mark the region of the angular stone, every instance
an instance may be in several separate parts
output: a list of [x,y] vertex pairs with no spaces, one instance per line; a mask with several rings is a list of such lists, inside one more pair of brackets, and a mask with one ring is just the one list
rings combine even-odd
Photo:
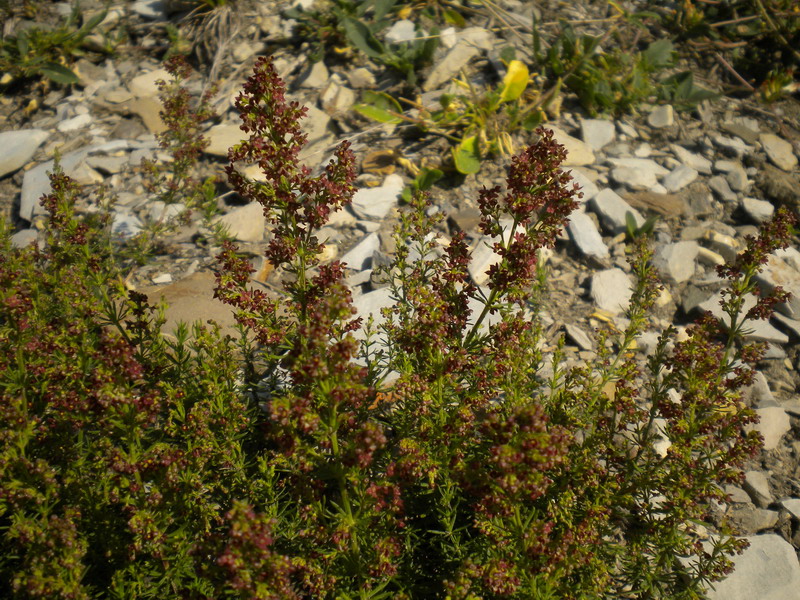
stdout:
[[624,198],[632,207],[649,212],[656,212],[665,217],[671,218],[678,217],[684,214],[687,209],[685,201],[679,195],[673,194],[663,194],[650,191],[643,191],[641,192],[630,192],[625,194]]
[[573,324],[569,323],[565,325],[565,330],[569,338],[576,343],[579,348],[583,350],[593,350],[593,343],[591,337],[581,328]]
[[695,275],[695,260],[698,254],[699,248],[698,242],[690,241],[680,241],[680,242],[663,245],[656,252],[653,258],[654,264],[661,274],[673,283],[681,283],[689,280]]
[[583,195],[580,200],[583,204],[587,202],[599,192],[599,188],[587,175],[585,171],[579,168],[573,168],[566,171],[572,175],[572,182],[577,184],[581,187],[580,191]]
[[209,144],[203,152],[214,156],[227,157],[229,148],[248,138],[248,134],[242,131],[238,125],[228,124],[220,124],[212,127],[206,132],[205,137],[209,140]]
[[0,133],[0,178],[17,170],[26,164],[45,140],[50,136],[49,132],[39,129],[26,129],[22,130],[8,131]]
[[792,144],[773,134],[767,133],[763,133],[758,137],[770,161],[778,167],[785,171],[792,172],[799,162],[793,150]]
[[357,99],[354,91],[332,80],[322,93],[320,97],[321,104],[325,112],[329,114],[337,114],[342,113],[350,109]]
[[[475,284],[480,286],[485,284],[489,279],[488,271],[491,267],[499,262],[501,258],[493,249],[494,244],[498,242],[499,238],[484,236],[477,241],[472,251],[472,260],[468,268],[468,271],[472,280]],[[504,231],[504,238],[509,235],[513,222],[508,220],[505,220],[500,223]]]
[[775,208],[770,202],[747,197],[744,197],[741,202],[741,206],[743,210],[751,219],[757,223],[762,223],[772,218]]
[[[361,295],[354,298],[353,303],[356,313],[353,318],[361,317],[363,325],[360,329],[356,330],[353,334],[356,340],[364,340],[366,336],[365,326],[371,316],[374,328],[379,326],[386,320],[380,309],[392,306],[395,302],[392,298],[392,291],[390,287],[375,290]],[[377,342],[380,347],[386,344],[385,340],[378,338]]]
[[353,197],[350,207],[361,219],[368,219],[381,220],[387,215],[389,211],[397,205],[399,196],[405,186],[402,177],[397,174],[390,174],[384,180],[381,186],[373,188],[363,188],[358,190]]
[[763,472],[752,470],[745,473],[745,480],[743,484],[743,489],[747,492],[754,504],[760,507],[764,508],[773,502],[773,497],[771,493],[767,476]]
[[787,173],[769,164],[765,164],[756,176],[758,185],[763,191],[767,197],[781,203],[785,203],[796,207],[800,207],[800,177],[794,174]]
[[59,132],[64,133],[72,132],[89,126],[93,121],[91,114],[85,113],[84,114],[80,114],[70,119],[65,120],[58,124],[57,128]]
[[749,154],[753,149],[753,147],[749,145],[739,138],[732,138],[720,135],[714,135],[712,138],[713,143],[729,153],[740,157],[745,154]]
[[18,231],[11,236],[11,242],[13,247],[18,248],[25,248],[38,239],[38,230],[29,228]]
[[612,190],[607,188],[602,190],[591,199],[590,204],[592,209],[600,218],[602,224],[611,234],[616,235],[626,230],[626,213],[630,212],[633,216],[636,223],[637,227],[641,226],[645,220],[640,213],[626,202],[617,194]]
[[427,92],[437,90],[458,74],[460,70],[483,51],[492,50],[494,43],[494,37],[491,32],[479,27],[470,27],[459,32],[457,43],[432,69],[423,85],[423,90]]
[[726,178],[718,175],[710,178],[708,181],[708,187],[714,191],[724,202],[735,202],[738,198],[737,194],[732,190]]
[[754,376],[753,383],[742,390],[742,398],[749,406],[753,406],[761,408],[768,406],[777,406],[765,375],[761,372],[757,371]]
[[[787,335],[774,327],[767,322],[762,320],[748,320],[745,324],[745,331],[744,335],[745,339],[752,340],[766,341],[772,343],[784,344],[788,343],[789,339]],[[718,293],[699,305],[700,310],[709,311],[723,323],[726,327],[730,327],[730,317],[722,309],[719,302],[722,297],[720,293]],[[743,315],[756,304],[756,299],[751,293],[745,296],[742,313]]]
[[141,232],[142,228],[142,222],[134,215],[125,211],[115,211],[112,219],[111,230],[112,234],[122,239],[130,238]]
[[651,173],[657,177],[662,177],[668,174],[669,170],[665,168],[653,160],[646,158],[623,157],[615,158],[608,158],[608,162],[615,167],[628,167],[637,170],[645,171]]
[[727,133],[734,135],[740,138],[748,144],[754,144],[758,139],[758,123],[755,121],[755,129],[743,123],[733,121],[731,122],[726,122],[721,125],[721,129]]
[[758,414],[760,421],[752,427],[764,437],[764,450],[773,450],[779,446],[783,436],[791,430],[790,417],[781,406],[768,406],[770,407],[758,408],[754,411]]
[[800,521],[800,498],[787,498],[780,501],[781,506],[789,512],[792,516],[796,520]]
[[570,237],[582,254],[602,259],[609,257],[609,252],[594,222],[589,215],[584,212],[576,211],[570,215],[567,230]]
[[367,261],[371,259],[375,251],[380,249],[380,239],[377,232],[373,232],[366,236],[359,242],[341,258],[341,262],[345,264],[348,268],[360,271],[365,268]]
[[[19,216],[30,222],[35,214],[44,214],[44,210],[38,203],[39,199],[50,190],[50,182],[47,173],[53,171],[55,161],[51,160],[35,167],[25,172],[20,196],[20,207]],[[60,165],[66,175],[74,176],[88,154],[90,149],[81,149],[67,154],[61,157]]]
[[629,305],[632,294],[631,281],[627,274],[619,268],[613,268],[600,271],[593,276],[591,282],[591,296],[596,306],[614,315],[625,312]]
[[303,73],[298,78],[298,85],[302,87],[316,89],[322,88],[329,80],[330,74],[323,61],[317,61],[307,67]]
[[232,237],[237,240],[247,242],[258,242],[263,239],[266,229],[267,222],[264,212],[263,206],[257,202],[251,202],[246,205],[238,207],[224,215],[214,218],[214,223],[219,223],[225,226]]
[[127,86],[130,92],[137,97],[148,97],[157,96],[159,92],[157,81],[162,80],[169,82],[172,78],[166,69],[160,68],[138,75],[129,82]]
[[800,320],[790,318],[778,312],[775,312],[772,317],[782,330],[787,331],[792,335],[789,336],[795,339],[800,339]]
[[671,143],[670,148],[680,162],[687,166],[692,168],[700,173],[707,174],[711,174],[712,162],[699,154],[693,153],[679,145]]
[[583,141],[587,144],[594,150],[600,150],[615,139],[615,126],[613,121],[601,119],[581,119],[581,132]]
[[546,127],[553,131],[555,141],[563,145],[567,153],[567,156],[561,167],[574,166],[592,165],[595,161],[595,155],[590,146],[582,141],[555,127]]
[[778,511],[759,508],[748,505],[734,508],[730,511],[729,515],[733,522],[738,525],[743,532],[750,533],[756,533],[764,530],[773,528],[779,520],[779,515]]
[[633,167],[617,167],[610,170],[611,178],[618,184],[624,185],[633,190],[649,190],[655,188],[658,183],[657,177],[652,172],[640,170]]
[[414,22],[408,19],[402,19],[395,22],[384,34],[384,40],[390,44],[395,44],[412,41],[415,39],[415,26]]
[[149,287],[138,290],[142,293],[146,294],[151,301],[156,302],[162,297],[168,304],[164,315],[166,320],[162,327],[162,333],[173,334],[177,328],[179,322],[190,324],[198,320],[204,323],[210,319],[220,324],[222,335],[228,334],[238,337],[233,308],[214,298],[214,290],[216,286],[216,279],[214,273],[207,271],[199,271],[165,287]]
[[800,587],[800,564],[792,546],[775,533],[746,537],[750,545],[742,554],[731,557],[734,564],[734,570],[727,578],[714,584],[715,589],[708,591],[708,600],[797,600]]
[[136,0],[131,4],[130,9],[132,12],[144,18],[154,20],[163,20],[167,18],[165,0]]
[[662,183],[668,192],[675,192],[680,190],[692,183],[698,176],[698,171],[686,165],[681,165],[676,168],[663,179]]
[[769,293],[778,286],[791,293],[792,297],[787,302],[776,305],[776,310],[793,319],[800,319],[800,273],[780,258],[771,254],[762,272],[756,275],[756,279],[763,293]]
[[648,123],[651,127],[658,128],[671,127],[674,123],[674,108],[670,105],[661,105],[652,109],[647,119]]

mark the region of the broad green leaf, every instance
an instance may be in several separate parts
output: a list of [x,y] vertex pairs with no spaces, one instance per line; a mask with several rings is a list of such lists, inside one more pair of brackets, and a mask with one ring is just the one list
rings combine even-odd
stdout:
[[654,42],[650,44],[643,54],[649,65],[655,68],[662,68],[672,64],[672,57],[674,50],[673,44],[669,40],[663,39]]
[[503,62],[508,63],[516,59],[516,49],[512,46],[505,46],[499,53],[500,58]]
[[480,157],[478,149],[478,145],[477,136],[471,136],[462,140],[458,147],[453,149],[453,154],[455,165],[458,171],[463,174],[472,174],[478,172],[480,168]]
[[515,100],[520,97],[528,85],[529,77],[529,72],[527,66],[519,60],[512,60],[509,64],[507,72],[503,80],[500,98],[500,102],[506,102]]
[[540,108],[539,110],[534,110],[525,117],[522,121],[521,125],[525,130],[530,131],[534,130],[538,126],[543,122],[544,116],[543,112]]
[[443,177],[443,172],[438,169],[423,168],[416,179],[416,185],[419,190],[426,190],[433,186],[434,183]]
[[78,76],[71,70],[61,65],[52,62],[48,62],[38,68],[39,72],[57,83],[66,85],[77,83],[79,80]]

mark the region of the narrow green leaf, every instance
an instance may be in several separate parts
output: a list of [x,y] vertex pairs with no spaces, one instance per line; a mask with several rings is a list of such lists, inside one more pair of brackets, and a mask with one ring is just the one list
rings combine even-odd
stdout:
[[397,123],[402,122],[400,118],[393,115],[385,110],[372,105],[362,104],[353,105],[353,110],[366,117],[381,123]]
[[631,211],[626,211],[625,216],[626,228],[628,236],[632,239],[636,237],[637,227],[635,219]]
[[396,3],[396,0],[374,0],[373,5],[374,12],[373,15],[375,21],[379,21],[385,17],[393,7]]
[[443,11],[443,15],[445,22],[458,28],[463,28],[466,26],[466,22],[463,16],[453,8],[447,8]]
[[57,83],[65,85],[77,83],[79,80],[78,76],[71,70],[61,65],[51,62],[47,62],[38,69],[41,74],[49,78]]
[[403,113],[402,108],[398,102],[393,97],[388,94],[369,90],[365,90],[362,94],[362,103],[353,107],[354,110],[367,117],[382,123],[397,123],[402,120],[391,113]]
[[108,12],[107,8],[106,10],[97,13],[88,21],[82,26],[79,32],[80,36],[84,36],[90,33],[97,25],[101,23],[106,16]]
[[348,17],[342,20],[342,24],[345,30],[345,34],[354,47],[371,58],[380,58],[385,52],[385,48],[364,23]]

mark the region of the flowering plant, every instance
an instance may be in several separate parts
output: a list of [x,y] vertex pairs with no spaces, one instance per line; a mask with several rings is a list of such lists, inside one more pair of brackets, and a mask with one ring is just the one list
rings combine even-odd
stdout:
[[[53,174],[53,192],[43,200],[51,215],[46,249],[13,250],[4,231],[0,259],[0,534],[9,550],[0,557],[0,588],[11,598],[155,597],[278,599],[305,598],[695,598],[730,569],[729,556],[743,545],[711,517],[715,501],[726,500],[718,484],[740,480],[742,462],[759,450],[759,434],[744,432],[755,414],[738,403],[738,390],[749,382],[762,348],[741,342],[743,319],[764,318],[783,292],[764,299],[742,316],[744,297],[755,290],[753,277],[769,252],[788,243],[791,215],[782,210],[734,264],[719,271],[731,284],[723,306],[732,319],[727,328],[706,316],[679,342],[669,329],[646,365],[632,352],[659,288],[642,238],[631,265],[637,277],[625,332],[600,331],[597,359],[566,369],[559,342],[552,357],[544,354],[545,335],[538,312],[547,293],[540,249],[551,246],[580,194],[559,165],[566,155],[548,131],[512,161],[505,192],[496,188],[480,192],[481,231],[492,238],[497,259],[482,287],[470,276],[471,253],[461,233],[441,249],[425,195],[415,195],[396,232],[397,252],[389,273],[392,304],[368,323],[357,317],[340,262],[321,264],[318,229],[354,195],[354,156],[345,142],[319,176],[299,163],[301,106],[285,101],[283,85],[268,59],[260,59],[237,101],[247,139],[230,150],[229,182],[241,195],[262,205],[273,231],[264,255],[284,277],[280,299],[249,286],[250,266],[229,242],[221,250],[216,296],[234,307],[243,334],[238,346],[198,323],[191,342],[184,327],[173,342],[159,334],[160,314],[139,294],[125,292],[102,228],[79,222],[70,208],[78,190],[62,173]],[[259,164],[264,180],[251,182],[234,167],[243,162]]]

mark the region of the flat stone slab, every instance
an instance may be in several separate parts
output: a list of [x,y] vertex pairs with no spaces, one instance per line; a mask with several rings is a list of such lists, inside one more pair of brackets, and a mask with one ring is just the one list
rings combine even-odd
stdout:
[[574,166],[592,165],[595,161],[595,155],[591,147],[584,142],[555,127],[546,127],[554,132],[554,140],[558,143],[564,146],[567,156],[561,167]]
[[618,268],[612,268],[600,271],[593,276],[591,282],[591,296],[596,306],[614,315],[627,311],[632,295],[632,286],[630,278],[624,271]]
[[789,292],[793,295],[787,302],[777,305],[775,309],[788,317],[794,319],[800,318],[800,273],[783,260],[773,255],[770,255],[763,271],[755,277],[763,293],[769,293],[779,286],[785,291]]
[[[774,327],[768,322],[763,320],[749,320],[744,325],[745,331],[744,338],[782,344],[788,343],[789,336]],[[718,293],[699,305],[699,309],[709,311],[723,323],[727,328],[730,324],[730,318],[722,309],[719,303],[722,294]],[[745,313],[756,304],[756,299],[752,294],[748,294],[745,298],[742,313]]]
[[792,545],[775,534],[765,534],[745,538],[750,542],[750,547],[740,555],[731,557],[734,563],[734,571],[724,580],[714,584],[715,589],[708,592],[708,600],[798,600],[800,596],[800,563]]
[[173,335],[180,321],[190,324],[199,319],[204,323],[211,318],[220,325],[222,335],[229,334],[238,339],[239,334],[235,327],[234,309],[213,297],[216,280],[214,273],[206,271],[201,271],[192,274],[175,283],[165,286],[155,286],[138,289],[138,291],[147,295],[150,302],[156,304],[162,296],[168,305],[165,314],[166,321],[162,327],[162,332]]
[[17,170],[26,164],[32,157],[36,151],[48,138],[50,134],[46,131],[39,129],[28,129],[24,130],[8,131],[0,133],[0,178]]
[[373,188],[364,188],[357,190],[353,197],[350,208],[359,217],[363,219],[382,220],[398,203],[398,198],[404,187],[403,178],[395,173],[387,176],[381,186]]
[[797,156],[794,153],[792,145],[787,141],[773,134],[767,133],[763,133],[758,137],[768,157],[773,164],[785,171],[790,172],[797,166],[798,162]]
[[263,206],[257,202],[250,202],[249,204],[238,207],[226,214],[215,218],[213,222],[223,224],[234,239],[246,242],[257,242],[262,240],[264,236],[267,223]]

